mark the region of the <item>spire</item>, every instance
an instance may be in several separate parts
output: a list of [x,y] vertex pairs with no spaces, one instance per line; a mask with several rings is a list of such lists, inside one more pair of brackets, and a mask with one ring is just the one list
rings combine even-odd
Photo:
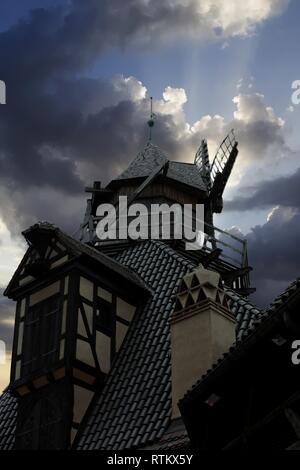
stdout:
[[156,115],[153,112],[153,97],[150,97],[150,118],[147,123],[149,128],[149,141],[153,140],[152,139],[152,128],[154,127]]

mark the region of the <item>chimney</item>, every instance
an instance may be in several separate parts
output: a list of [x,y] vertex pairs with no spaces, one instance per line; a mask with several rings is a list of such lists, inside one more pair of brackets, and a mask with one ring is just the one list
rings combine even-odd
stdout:
[[235,341],[235,319],[228,307],[226,297],[219,274],[213,271],[208,270],[200,266],[194,271],[184,276],[177,297],[175,309],[171,319],[171,344],[172,366],[172,417],[176,418],[181,415],[177,403],[183,396],[220,357]]

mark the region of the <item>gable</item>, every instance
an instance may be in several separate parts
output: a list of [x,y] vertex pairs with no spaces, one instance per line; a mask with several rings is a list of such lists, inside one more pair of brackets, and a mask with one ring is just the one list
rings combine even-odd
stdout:
[[16,290],[20,288],[26,287],[48,271],[58,267],[67,262],[72,257],[73,253],[62,243],[53,236],[48,242],[37,246],[29,246],[23,258],[4,292],[4,295],[11,297]]

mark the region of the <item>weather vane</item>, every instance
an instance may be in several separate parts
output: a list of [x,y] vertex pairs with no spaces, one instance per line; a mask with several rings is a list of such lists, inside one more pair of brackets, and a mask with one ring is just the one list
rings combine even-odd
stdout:
[[149,141],[151,141],[152,137],[152,128],[154,127],[155,121],[156,116],[154,112],[153,114],[153,99],[154,98],[150,97],[150,118],[147,123],[149,127]]

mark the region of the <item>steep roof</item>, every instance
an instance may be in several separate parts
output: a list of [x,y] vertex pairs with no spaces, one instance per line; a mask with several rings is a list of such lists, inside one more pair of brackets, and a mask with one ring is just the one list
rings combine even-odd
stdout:
[[149,141],[144,148],[130,164],[125,171],[124,171],[115,179],[127,179],[145,177],[152,173],[155,168],[162,164],[167,162],[168,160],[164,153],[163,153],[161,149]]
[[[56,240],[60,242],[76,256],[85,255],[117,274],[122,276],[136,286],[138,289],[147,290],[146,286],[140,278],[135,273],[125,266],[124,266],[105,254],[93,247],[76,240],[62,231],[57,227],[47,222],[38,222],[22,233],[28,242],[33,238],[41,239],[42,234],[48,233],[52,236],[56,238]],[[14,281],[19,272],[20,267],[14,275],[4,292],[4,295],[9,295],[14,285]]]
[[9,391],[5,391],[0,397],[0,450],[9,450],[13,447],[15,439],[16,420],[17,412],[17,399],[12,397]]
[[[134,319],[101,393],[94,398],[88,414],[81,427],[75,446],[80,449],[121,449],[148,446],[155,442],[169,446],[178,439],[186,444],[186,433],[177,430],[175,434],[169,428],[171,417],[171,403],[170,316],[174,307],[174,296],[184,274],[194,269],[195,264],[162,242],[156,241],[147,241],[127,247],[117,255],[116,262],[121,264],[124,268],[134,272],[141,282],[149,287],[153,293],[142,310]],[[7,393],[0,397],[0,449],[5,446],[12,447],[13,443],[11,435],[14,431],[16,400]],[[240,335],[240,328],[246,329],[253,321],[253,317],[258,318],[260,313],[247,301],[232,291],[228,291],[230,307],[236,312],[238,320],[237,327],[237,335]],[[7,424],[3,432],[2,422]]]
[[[151,142],[148,142],[145,147],[130,164],[127,169],[120,174],[114,181],[118,181],[137,178],[144,178],[148,176],[159,166],[168,161],[168,159],[161,149]],[[206,191],[207,189],[199,171],[198,167],[194,164],[174,161],[170,161],[166,177],[185,184],[201,191]]]
[[229,296],[229,307],[235,317],[236,321],[236,337],[238,341],[242,339],[247,336],[252,329],[255,323],[263,316],[263,312],[253,305],[248,299],[241,296],[231,289],[226,289],[227,293]]
[[[171,389],[170,328],[169,319],[174,307],[175,295],[184,273],[194,269],[195,265],[162,243],[155,241],[149,241],[130,248],[118,256],[118,261],[132,269],[150,286],[155,294],[132,324],[102,393],[95,399],[88,418],[81,430],[81,434],[77,446],[81,449],[109,449],[118,450],[149,445],[163,437],[169,426],[171,417]],[[237,308],[240,297],[229,291],[230,302]],[[253,320],[247,308],[245,311],[248,323]],[[243,305],[250,306],[249,301]]]
[[167,177],[183,183],[196,188],[203,191],[208,190],[202,178],[198,168],[195,164],[174,161],[170,161],[169,168],[167,173]]
[[184,423],[181,417],[173,420],[168,428],[159,441],[149,446],[145,447],[145,450],[151,450],[152,452],[159,451],[174,451],[178,452],[191,450],[190,440]]
[[173,296],[176,292],[182,276],[192,268],[191,264],[160,242],[148,241],[128,249],[118,256],[119,262],[131,267],[153,290],[154,294],[145,307],[134,319],[102,393],[95,400],[90,414],[78,443],[78,448],[87,449],[111,449],[115,450],[141,446],[162,436],[169,423],[171,407],[171,391],[170,336],[169,319],[174,303]]

